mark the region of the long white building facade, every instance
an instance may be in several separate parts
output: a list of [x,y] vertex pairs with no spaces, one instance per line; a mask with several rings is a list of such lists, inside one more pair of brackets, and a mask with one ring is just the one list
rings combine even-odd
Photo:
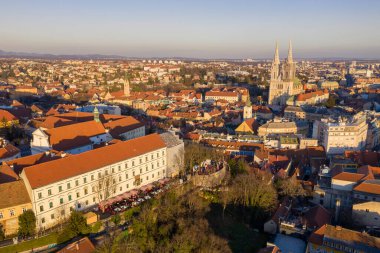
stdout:
[[[38,229],[45,229],[53,226],[69,215],[71,210],[84,210],[92,206],[96,205],[103,200],[107,199],[154,182],[167,176],[167,147],[161,137],[157,134],[152,134],[131,140],[118,142],[115,144],[74,155],[68,155],[60,159],[28,167],[23,170],[20,176],[24,181],[29,195],[32,202],[33,209],[36,215]],[[104,180],[105,177],[112,177],[112,191],[109,196],[102,196],[102,189],[98,189],[100,180]]]

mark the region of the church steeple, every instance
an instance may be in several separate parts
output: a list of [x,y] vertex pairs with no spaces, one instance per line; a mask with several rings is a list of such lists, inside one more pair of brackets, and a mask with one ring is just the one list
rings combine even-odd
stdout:
[[292,63],[293,61],[292,45],[292,44],[290,39],[289,43],[288,54],[287,58],[287,62]]
[[280,64],[279,53],[278,47],[278,43],[276,41],[276,45],[274,58],[273,63],[276,64]]
[[279,53],[278,44],[276,41],[276,45],[274,57],[271,69],[271,79],[274,80],[280,79],[280,64]]

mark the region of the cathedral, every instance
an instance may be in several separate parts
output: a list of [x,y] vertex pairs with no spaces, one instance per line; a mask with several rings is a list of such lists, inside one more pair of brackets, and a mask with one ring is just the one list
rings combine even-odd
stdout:
[[299,94],[303,92],[303,88],[300,82],[295,82],[296,63],[293,60],[292,48],[291,41],[289,44],[288,55],[284,62],[281,65],[279,57],[278,47],[277,43],[276,45],[274,59],[272,63],[271,71],[270,86],[269,91],[268,104],[273,105],[279,105],[281,106],[286,105],[286,102],[290,96]]

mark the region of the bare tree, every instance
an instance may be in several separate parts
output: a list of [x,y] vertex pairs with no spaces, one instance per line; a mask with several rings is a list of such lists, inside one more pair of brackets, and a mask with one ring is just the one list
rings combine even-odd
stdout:
[[56,223],[59,227],[60,231],[61,230],[63,229],[63,225],[66,221],[67,220],[66,209],[67,205],[62,205],[55,210]]
[[[97,199],[99,203],[108,199],[115,194],[116,190],[116,177],[112,174],[113,173],[109,174],[107,172],[102,174],[101,174],[97,181],[92,185],[93,189],[95,190],[96,196]],[[103,210],[104,212],[104,206],[103,208],[102,212]]]

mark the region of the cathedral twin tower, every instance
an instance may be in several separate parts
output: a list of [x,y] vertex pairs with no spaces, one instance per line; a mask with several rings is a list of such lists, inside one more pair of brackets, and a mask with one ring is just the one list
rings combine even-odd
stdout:
[[281,65],[280,61],[277,42],[276,46],[274,58],[272,64],[271,71],[270,86],[269,91],[268,104],[273,105],[285,105],[289,97],[299,94],[303,92],[302,85],[295,81],[296,64],[293,60],[292,46],[291,41],[289,44],[288,55],[284,62]]

